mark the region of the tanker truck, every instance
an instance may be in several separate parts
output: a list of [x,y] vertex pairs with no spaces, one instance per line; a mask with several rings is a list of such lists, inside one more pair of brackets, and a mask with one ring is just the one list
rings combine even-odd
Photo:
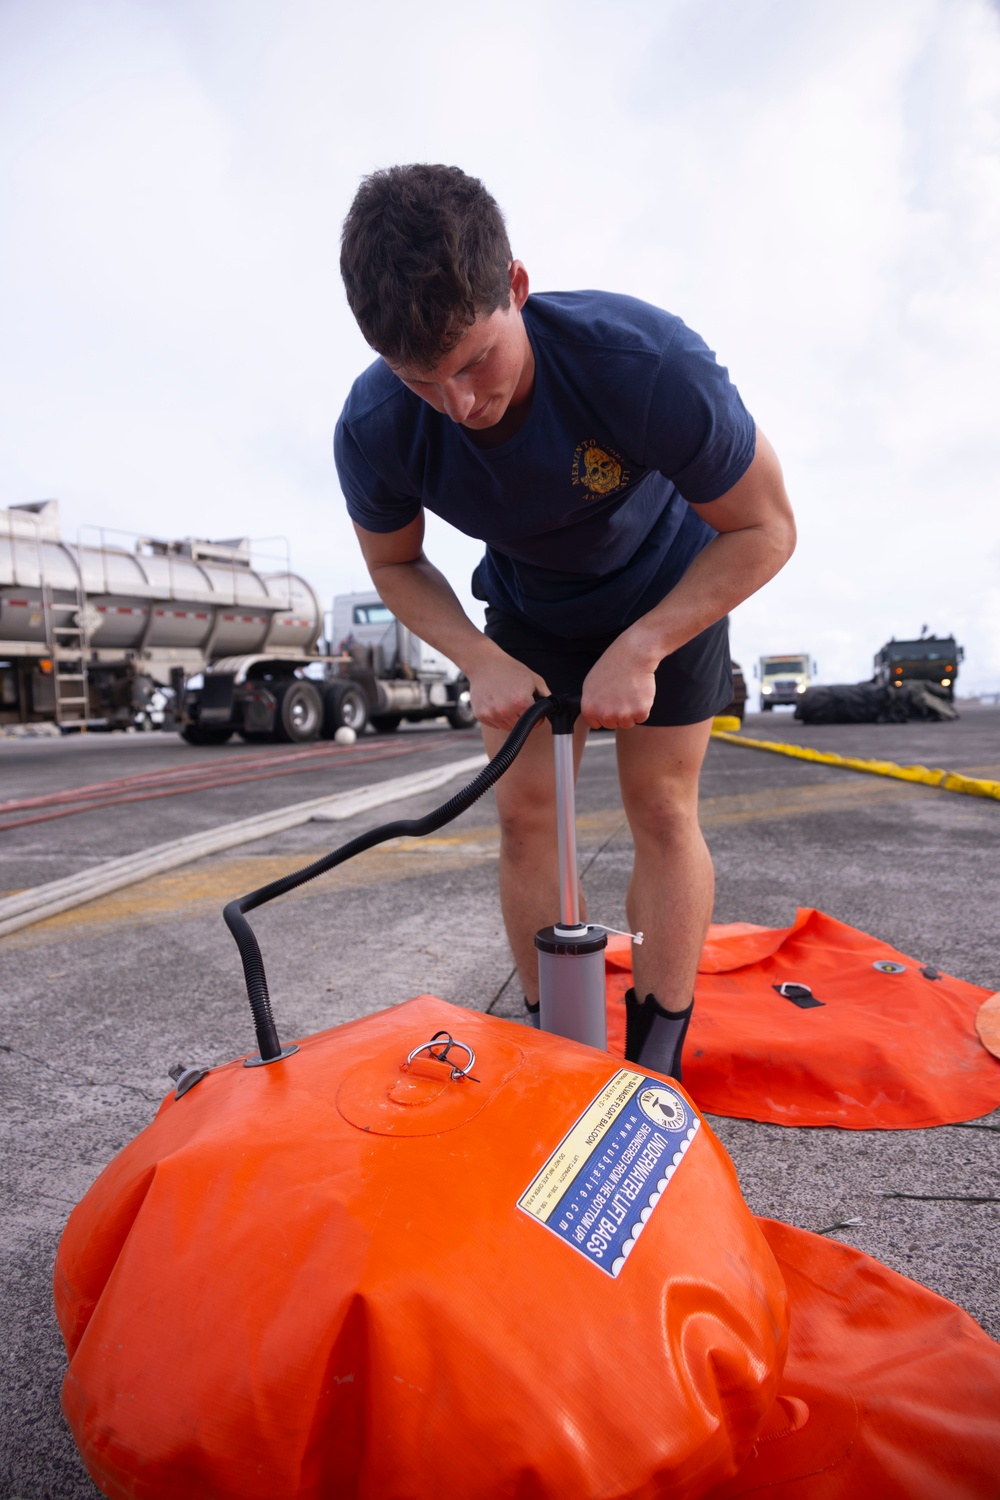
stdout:
[[57,501],[46,500],[0,510],[0,725],[50,722],[62,729],[130,727],[160,685],[174,690],[174,723],[189,744],[222,744],[237,732],[244,738],[306,742],[345,726],[360,732],[369,720],[386,730],[403,718],[445,715],[458,727],[473,723],[466,682],[451,668],[415,662],[404,632],[396,652],[363,644],[333,655],[319,650],[324,614],[312,586],[287,568],[263,572],[248,539],[167,541],[141,536],[128,547],[109,542],[107,532],[98,531],[94,543],[67,544],[61,536]]
[[271,660],[313,658],[322,626],[322,610],[310,585],[286,569],[265,574],[255,566],[247,539],[219,542],[138,537],[130,548],[108,542],[108,532],[98,531],[92,544],[62,540],[57,501],[47,500],[0,510],[0,724],[53,722],[62,729],[129,726],[159,685],[177,685],[218,658],[253,653]]

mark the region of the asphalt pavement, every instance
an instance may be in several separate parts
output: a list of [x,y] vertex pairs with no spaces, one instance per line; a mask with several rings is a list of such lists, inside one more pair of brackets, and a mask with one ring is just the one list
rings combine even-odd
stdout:
[[[0,1496],[10,1500],[79,1500],[95,1496],[58,1409],[65,1357],[51,1305],[51,1266],[67,1215],[109,1159],[149,1121],[168,1088],[171,1064],[214,1064],[255,1048],[237,952],[220,916],[223,904],[390,818],[420,816],[445,800],[460,783],[339,824],[310,822],[136,884],[0,940],[0,1065],[3,1105],[0,1198],[3,1208],[4,1355],[0,1389]],[[1000,803],[803,761],[716,741],[710,747],[702,782],[702,818],[717,870],[716,920],[788,926],[798,906],[815,906],[955,976],[1000,991],[996,872]],[[375,849],[254,915],[280,1033],[289,1040],[430,991],[454,1003],[514,1018],[522,1008],[495,895],[497,830],[491,797],[436,834]],[[0,741],[0,802],[21,804],[0,814],[0,895],[101,865],[107,859],[263,811],[468,757],[479,749],[476,735],[416,725],[413,730],[307,756],[279,746],[194,751],[169,735]],[[791,1129],[713,1117],[710,1122],[732,1155],[750,1208],[816,1231],[854,1217],[862,1222],[836,1235],[957,1302],[1000,1338],[995,1269],[1000,1192],[1000,1111],[975,1126],[892,1132]],[[747,715],[746,733],[848,754],[943,767],[1000,780],[1000,709],[968,706],[957,723],[805,727],[783,714]],[[591,919],[622,928],[631,844],[618,802],[612,735],[596,734],[585,754],[578,793],[578,841]],[[109,782],[89,811],[54,817],[68,805],[52,797]],[[899,1190],[925,1193],[928,1200],[886,1198]],[[994,1198],[981,1204],[951,1200],[962,1195]]]

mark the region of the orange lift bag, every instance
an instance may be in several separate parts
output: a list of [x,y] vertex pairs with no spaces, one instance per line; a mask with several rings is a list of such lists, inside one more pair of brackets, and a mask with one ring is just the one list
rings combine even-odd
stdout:
[[1000,1348],[965,1311],[853,1248],[771,1220],[759,1221],[786,1279],[790,1298],[790,1342],[779,1396],[751,1456],[734,1480],[710,1489],[703,1500],[899,1500],[995,1500],[1000,1493]]
[[729,1158],[678,1086],[581,1045],[425,997],[301,1041],[298,1052],[274,1066],[225,1065],[163,1104],[152,1124],[109,1165],[71,1216],[54,1272],[56,1306],[69,1357],[63,1407],[90,1474],[112,1500],[318,1500],[577,1496],[592,1500],[693,1500],[739,1472],[775,1400],[786,1351],[786,1292],[772,1252],[744,1203]]
[[[699,964],[694,1012],[684,1051],[684,1082],[699,1108],[714,1114],[787,1125],[879,1129],[915,1128],[974,1119],[1000,1106],[1000,1062],[985,1049],[976,1033],[976,1014],[991,991],[950,976],[818,911],[804,908],[789,929],[773,929],[741,923],[712,926]],[[607,949],[608,1048],[617,1055],[624,1053],[624,992],[632,983],[628,940],[611,939]]]

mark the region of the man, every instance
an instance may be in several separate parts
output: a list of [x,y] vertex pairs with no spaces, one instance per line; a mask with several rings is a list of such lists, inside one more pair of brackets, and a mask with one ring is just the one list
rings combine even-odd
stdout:
[[[631,298],[591,292],[530,296],[526,267],[512,256],[501,212],[481,183],[453,167],[417,165],[379,171],[363,181],[345,222],[340,263],[349,302],[365,338],[382,357],[355,382],[336,430],[335,450],[340,480],[373,582],[391,611],[464,671],[491,756],[535,694],[574,693],[583,699],[574,742],[578,768],[588,727],[615,729],[621,793],[636,849],[627,903],[628,922],[646,938],[633,952],[635,988],[627,998],[627,1059],[678,1078],[698,960],[713,907],[714,873],[697,818],[698,779],[714,717],[732,698],[727,613],[776,574],[794,549],[794,524],[778,461],[710,350],[679,319]],[[538,1009],[534,933],[559,915],[551,731],[541,724],[495,790],[501,834],[499,894],[529,1013]],[[474,592],[487,603],[485,633],[468,620],[450,586],[422,551],[426,508],[488,545],[474,576]]]

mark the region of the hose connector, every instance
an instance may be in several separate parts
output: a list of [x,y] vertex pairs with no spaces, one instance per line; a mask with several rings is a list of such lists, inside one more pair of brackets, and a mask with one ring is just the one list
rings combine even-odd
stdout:
[[577,698],[560,695],[552,695],[548,701],[551,705],[548,714],[553,734],[560,735],[572,734],[576,720],[580,714],[581,700]]

